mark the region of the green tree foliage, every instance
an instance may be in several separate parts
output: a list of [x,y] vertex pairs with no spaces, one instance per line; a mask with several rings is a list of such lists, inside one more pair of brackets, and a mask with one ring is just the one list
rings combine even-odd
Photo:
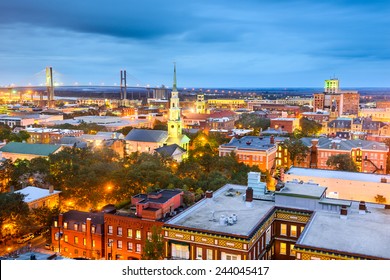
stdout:
[[302,137],[313,136],[319,134],[322,128],[322,125],[314,121],[304,117],[300,119],[300,124],[301,128],[300,133]]
[[50,232],[52,222],[60,213],[60,208],[58,207],[51,208],[43,206],[35,208],[34,207],[31,211],[30,215],[31,219],[34,223],[34,227],[38,229],[43,229],[45,233],[46,232],[44,237],[49,241],[51,239]]
[[260,130],[265,130],[269,128],[270,126],[270,119],[266,118],[262,118],[255,114],[247,113],[245,113],[241,115],[239,120],[235,122],[235,126],[238,128],[249,129],[254,129],[254,135],[259,135]]
[[28,205],[24,201],[24,195],[17,193],[0,193],[0,230],[4,230],[4,224],[9,224],[13,227],[22,221],[25,221],[29,214],[29,209]]
[[309,149],[300,139],[286,139],[280,144],[282,148],[287,149],[289,156],[290,159],[293,164],[303,162],[306,158],[310,150]]
[[358,171],[357,165],[355,163],[352,159],[350,155],[346,154],[336,154],[338,155],[333,155],[329,157],[326,163],[327,165],[332,167],[337,170],[346,171],[350,171],[354,172]]
[[168,130],[167,123],[168,122],[163,122],[156,119],[154,122],[153,126],[153,130],[163,130],[167,131]]
[[162,235],[162,231],[161,227],[159,227],[153,226],[152,229],[151,233],[151,237],[150,239],[146,239],[145,245],[143,249],[142,257],[140,257],[144,260],[160,260],[164,258],[164,245]]
[[30,134],[28,132],[21,130],[20,132],[16,133],[12,132],[12,129],[8,126],[4,124],[0,124],[0,139],[1,141],[12,142],[21,142],[25,141],[30,138]]

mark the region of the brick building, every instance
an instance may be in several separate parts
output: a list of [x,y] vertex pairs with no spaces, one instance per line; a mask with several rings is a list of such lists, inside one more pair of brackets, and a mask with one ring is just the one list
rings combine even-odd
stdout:
[[64,256],[69,258],[100,259],[105,256],[104,235],[104,212],[97,213],[76,211],[77,210],[72,210],[59,215],[58,219],[54,221],[53,225],[51,229],[52,249]]
[[105,243],[107,247],[105,259],[113,259],[130,260],[141,259],[146,240],[151,238],[153,227],[161,228],[164,222],[176,214],[178,210],[183,204],[183,191],[179,190],[162,190],[157,192],[146,194],[139,194],[133,197],[131,207],[125,207],[104,215],[105,231]]

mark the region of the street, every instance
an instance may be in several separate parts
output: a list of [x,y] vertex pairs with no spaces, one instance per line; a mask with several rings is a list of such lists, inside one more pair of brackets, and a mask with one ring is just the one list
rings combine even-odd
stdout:
[[38,235],[29,241],[24,243],[20,244],[17,243],[16,238],[9,240],[7,240],[5,244],[1,244],[0,247],[0,256],[11,255],[17,255],[31,251],[39,251],[43,252],[52,253],[52,251],[45,249],[45,246],[46,242],[45,238],[40,235]]

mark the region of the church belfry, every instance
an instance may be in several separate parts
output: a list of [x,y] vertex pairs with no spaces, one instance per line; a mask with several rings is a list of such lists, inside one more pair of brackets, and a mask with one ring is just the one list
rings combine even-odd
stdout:
[[179,107],[179,99],[177,87],[176,76],[176,64],[174,64],[174,73],[173,84],[170,101],[169,117],[168,122],[168,133],[169,137],[176,138],[178,139],[182,134],[182,128],[181,111]]

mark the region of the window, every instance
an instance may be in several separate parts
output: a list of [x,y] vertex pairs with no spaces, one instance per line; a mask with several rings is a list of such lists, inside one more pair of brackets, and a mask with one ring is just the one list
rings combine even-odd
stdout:
[[300,233],[302,233],[303,232],[305,227],[303,226],[301,226],[300,229]]
[[175,243],[171,244],[172,259],[184,259],[188,260],[189,258],[189,247],[188,245],[174,244]]
[[96,247],[96,243],[95,240],[92,240],[92,247]]
[[213,260],[213,251],[211,249],[207,249],[206,251],[207,255],[207,260]]
[[113,241],[115,240],[111,239],[108,239],[107,247],[108,245],[108,247],[112,247]]
[[96,233],[96,227],[94,224],[91,228],[91,233]]
[[202,248],[198,247],[196,249],[196,259],[203,259],[203,252]]
[[127,242],[127,250],[129,251],[133,251],[133,243],[131,242]]
[[82,232],[86,232],[86,225],[84,222],[82,225]]
[[79,230],[79,224],[75,223],[74,226],[74,230],[77,231]]
[[68,223],[66,222],[65,221],[63,225],[64,229],[67,229],[68,227]]
[[229,254],[223,253],[221,255],[221,259],[224,260],[239,260],[240,258],[240,256],[236,255]]
[[150,242],[152,239],[152,232],[147,232],[147,238]]
[[136,244],[136,252],[140,253],[141,251],[141,244]]
[[118,236],[122,236],[122,227],[117,227],[117,234]]
[[127,237],[129,238],[133,238],[133,233],[132,229],[127,229]]
[[87,241],[86,238],[83,238],[83,245],[86,246],[87,245]]
[[286,243],[282,242],[280,244],[280,254],[282,255],[286,255],[286,250],[287,246],[286,248]]
[[287,234],[287,225],[285,224],[281,224],[280,233],[280,235],[282,235],[286,236]]
[[296,256],[296,252],[294,248],[294,244],[290,244],[290,256]]
[[117,249],[122,249],[122,240],[118,240],[117,243]]
[[74,244],[78,244],[78,237],[76,237],[78,236],[74,237]]
[[297,226],[295,225],[291,225],[290,230],[290,236],[295,237],[297,237]]
[[113,234],[113,226],[109,225],[108,226],[108,234]]
[[66,233],[64,236],[64,241],[67,242],[68,242],[68,235]]
[[136,239],[140,240],[141,238],[141,231],[140,230],[136,230]]
[[54,227],[58,227],[58,221],[54,221]]

